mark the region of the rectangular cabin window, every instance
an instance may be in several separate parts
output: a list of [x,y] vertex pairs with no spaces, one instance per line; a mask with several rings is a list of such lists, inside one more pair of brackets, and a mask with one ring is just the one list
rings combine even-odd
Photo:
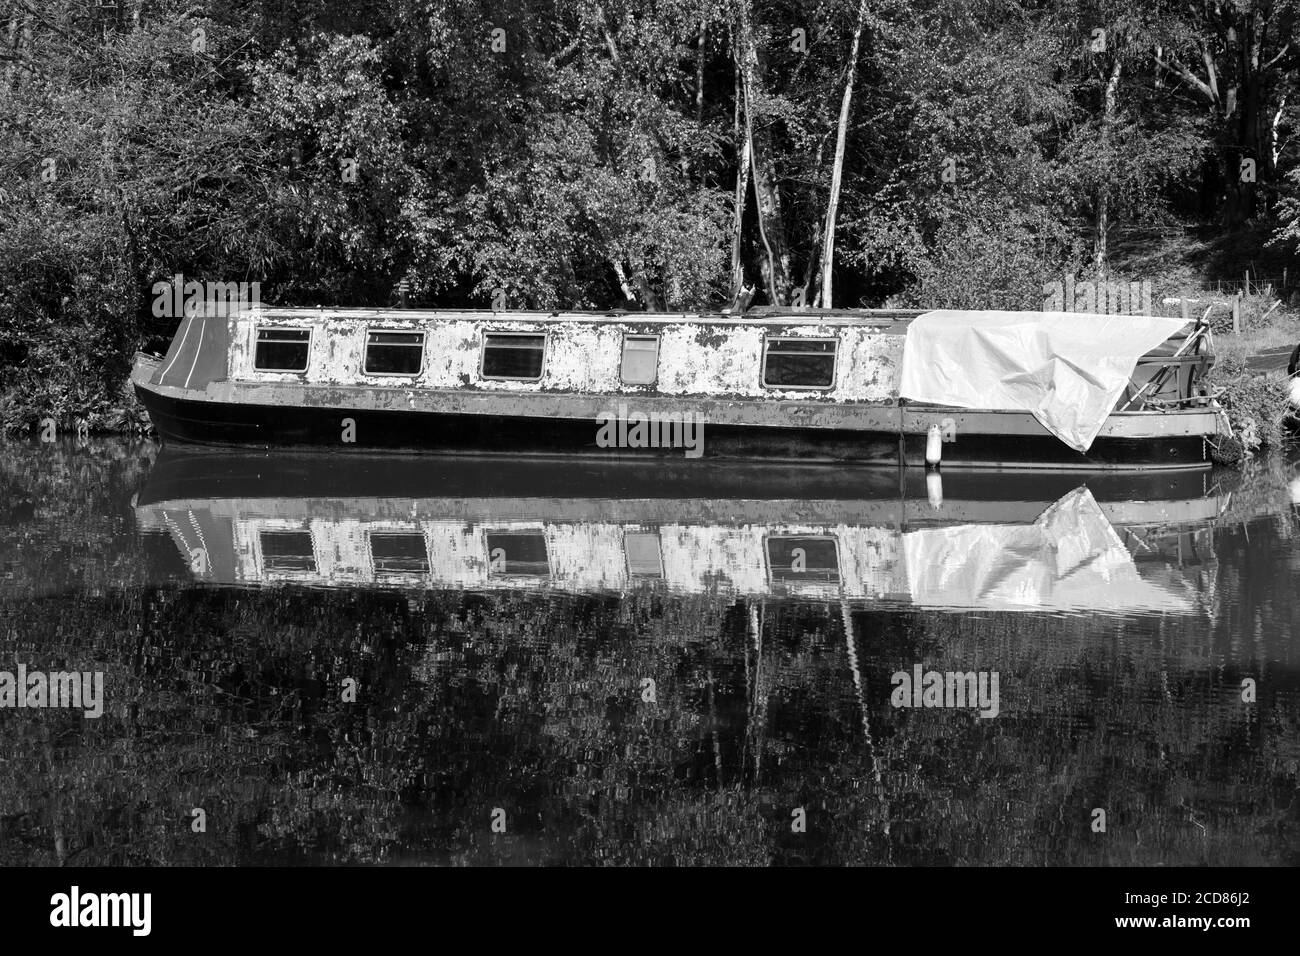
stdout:
[[309,531],[262,531],[259,535],[262,554],[263,571],[296,571],[315,572],[317,568],[312,536]]
[[370,331],[367,335],[364,370],[367,375],[399,375],[410,376],[417,375],[422,371],[424,352],[424,333]]
[[838,342],[832,339],[794,338],[769,338],[766,342],[762,382],[765,387],[797,389],[828,389],[833,387]]
[[629,575],[633,577],[649,577],[658,578],[663,576],[663,568],[659,535],[655,533],[627,533],[624,539],[626,559]]
[[486,536],[490,575],[510,575],[549,576],[550,570],[546,536],[541,532],[503,533],[490,531]]
[[258,329],[254,365],[256,370],[300,372],[307,370],[310,339],[310,329]]
[[838,583],[840,579],[836,541],[833,537],[810,536],[768,537],[767,548],[771,577],[774,582],[815,582]]
[[377,575],[392,574],[427,574],[430,569],[425,538],[421,533],[396,532],[392,533],[373,533],[369,536],[373,566]]
[[623,347],[620,371],[621,381],[625,384],[641,385],[654,383],[657,376],[657,365],[659,346],[659,335],[626,335],[623,340]]
[[481,376],[485,379],[536,381],[541,378],[546,340],[545,334],[511,333],[484,333],[481,366]]

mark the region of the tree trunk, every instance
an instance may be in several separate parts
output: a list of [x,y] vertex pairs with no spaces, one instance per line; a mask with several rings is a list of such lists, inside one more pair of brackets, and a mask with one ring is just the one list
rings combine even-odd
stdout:
[[786,239],[779,188],[774,173],[774,153],[769,126],[755,122],[754,100],[762,88],[762,66],[749,17],[749,0],[741,0],[737,52],[741,59],[741,66],[746,136],[748,143],[758,216],[758,224],[766,255],[765,280],[770,303],[774,305],[788,305],[791,293],[790,257]]
[[[1107,244],[1109,224],[1109,184],[1104,182],[1098,186],[1094,240],[1094,266],[1099,276],[1104,276],[1107,268]],[[1105,86],[1101,132],[1103,155],[1110,142],[1110,134],[1117,110],[1118,90],[1123,62],[1116,51],[1113,55],[1113,61],[1109,77]]]
[[657,294],[650,285],[643,271],[638,271],[637,276],[638,286],[641,292],[641,297],[644,309],[649,312],[663,312],[663,307]]
[[702,124],[704,99],[704,79],[706,32],[707,23],[702,22],[698,36],[695,84],[695,121],[697,125]]
[[1285,115],[1286,105],[1286,96],[1282,96],[1277,109],[1273,116],[1270,127],[1270,146],[1269,150],[1270,162],[1269,171],[1271,175],[1276,170],[1281,150],[1281,143],[1279,135],[1279,128],[1282,120]]
[[834,258],[835,232],[847,131],[861,37],[867,10],[866,0],[860,0],[857,19],[850,51],[847,74],[837,127],[837,136],[824,230],[824,244],[821,255],[821,285],[817,304],[827,308],[833,307],[833,288],[832,281]]
[[631,303],[637,303],[637,298],[629,282],[622,264],[618,259],[611,258],[611,263],[621,289],[627,301]]
[[[694,117],[697,129],[702,123],[704,96],[704,83],[705,49],[707,22],[701,22],[697,38],[697,50],[695,70]],[[688,179],[690,172],[690,159],[684,152],[679,163],[683,179]]]
[[741,122],[743,91],[740,68],[737,62],[735,74],[735,110],[733,122],[733,133],[737,148],[737,173],[733,207],[733,220],[731,240],[731,302],[736,301],[745,284],[742,238],[745,208],[748,196],[750,161],[748,136],[744,135]]

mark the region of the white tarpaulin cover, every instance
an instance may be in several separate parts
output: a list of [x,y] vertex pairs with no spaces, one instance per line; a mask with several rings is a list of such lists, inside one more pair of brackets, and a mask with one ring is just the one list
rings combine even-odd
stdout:
[[916,530],[904,534],[903,551],[912,601],[919,606],[989,610],[1149,612],[1193,613],[1195,608],[1188,598],[1144,579],[1117,533],[1086,487],[1077,488],[1046,509],[1032,525],[972,525]]
[[1043,312],[937,310],[922,314],[912,321],[906,334],[899,396],[914,401],[966,408],[1031,412],[1041,424],[1073,449],[1086,452],[1120,397],[1140,357],[1169,338],[1185,324],[1183,320],[1144,316]]

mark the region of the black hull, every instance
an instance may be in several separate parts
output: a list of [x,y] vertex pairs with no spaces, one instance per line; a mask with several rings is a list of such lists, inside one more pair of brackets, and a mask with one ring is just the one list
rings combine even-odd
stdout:
[[[746,499],[781,501],[837,501],[924,500],[930,495],[924,470],[845,465],[839,468],[740,461],[719,462],[662,460],[651,470],[634,460],[610,461],[580,457],[539,459],[523,469],[504,467],[499,457],[477,456],[397,455],[382,452],[329,455],[308,451],[223,449],[177,444],[164,449],[136,500],[140,506],[169,501],[206,499],[453,498],[568,498],[633,500]],[[1179,502],[1207,497],[1211,476],[1205,472],[1186,470],[1153,473],[1107,472],[1086,476],[1050,471],[997,472],[973,470],[947,475],[943,487],[949,501],[1036,502],[1039,510],[1078,487],[1083,479],[1097,502]]]
[[[365,451],[520,456],[587,456],[602,460],[686,459],[685,448],[604,448],[597,445],[597,426],[592,420],[475,414],[220,403],[168,397],[136,383],[136,391],[164,442],[266,449],[287,448],[353,452]],[[1207,448],[1201,435],[1135,439],[1099,437],[1085,456],[1049,436],[966,434],[943,446],[943,468],[1063,469],[1082,470],[1208,468]],[[712,460],[758,459],[802,463],[844,463],[897,466],[901,463],[924,467],[926,436],[823,428],[704,424],[701,457]],[[344,419],[352,419],[351,441],[344,441]]]

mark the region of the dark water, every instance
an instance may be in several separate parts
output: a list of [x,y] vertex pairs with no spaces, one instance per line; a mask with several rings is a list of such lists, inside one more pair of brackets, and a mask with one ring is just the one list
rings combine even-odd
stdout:
[[[385,862],[449,864],[1294,864],[1300,861],[1300,603],[1300,486],[1295,465],[1276,459],[1239,473],[1137,479],[943,475],[941,490],[916,473],[670,466],[189,455],[123,442],[46,444],[0,443],[0,670],[103,672],[105,705],[98,720],[66,709],[0,708],[0,863],[89,865]],[[998,675],[996,717],[965,707],[894,707],[894,674],[931,671]]]

